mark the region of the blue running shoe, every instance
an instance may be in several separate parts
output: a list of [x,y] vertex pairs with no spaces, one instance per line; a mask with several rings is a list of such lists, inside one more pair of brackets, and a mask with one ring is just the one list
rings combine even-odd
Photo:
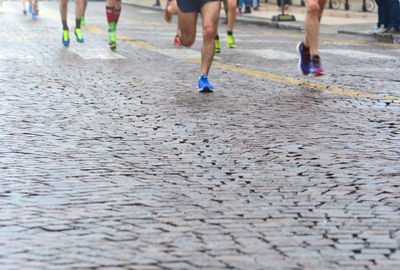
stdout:
[[31,14],[32,14],[32,6],[30,3],[28,6],[28,13]]
[[36,13],[32,12],[31,14],[32,20],[36,20],[37,18],[37,17]]
[[201,75],[198,82],[198,87],[199,85],[198,91],[201,92],[213,92],[213,87],[208,80],[207,76],[205,75]]
[[312,57],[310,71],[310,75],[315,76],[322,76],[324,75],[323,70],[321,66],[320,56],[316,55]]
[[299,62],[298,67],[300,71],[301,71],[303,75],[307,75],[310,73],[311,59],[310,52],[309,50],[305,50],[304,42],[299,42],[296,48],[298,53],[299,53]]

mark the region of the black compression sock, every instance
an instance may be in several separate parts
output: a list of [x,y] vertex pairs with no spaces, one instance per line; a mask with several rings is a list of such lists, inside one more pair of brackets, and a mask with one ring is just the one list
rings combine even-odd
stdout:
[[66,20],[62,20],[63,28],[63,30],[68,30],[67,20],[66,22]]
[[80,28],[81,24],[81,19],[76,19],[76,28]]

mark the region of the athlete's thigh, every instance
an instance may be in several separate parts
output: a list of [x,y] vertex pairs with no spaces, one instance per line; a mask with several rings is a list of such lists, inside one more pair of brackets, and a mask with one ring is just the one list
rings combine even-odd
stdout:
[[179,11],[178,16],[178,21],[179,29],[181,33],[181,37],[183,40],[185,44],[190,43],[190,44],[194,42],[196,35],[196,26],[197,22],[198,14],[197,12],[185,12]]
[[218,24],[219,15],[220,11],[220,2],[219,0],[217,1],[209,1],[202,6],[201,9],[201,13],[203,22],[203,28],[205,28],[208,26],[217,26]]

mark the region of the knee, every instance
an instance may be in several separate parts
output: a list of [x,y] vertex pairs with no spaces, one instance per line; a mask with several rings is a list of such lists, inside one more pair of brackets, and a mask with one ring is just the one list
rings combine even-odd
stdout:
[[317,1],[311,1],[309,5],[307,7],[307,13],[310,15],[319,17],[320,15],[320,7]]
[[208,25],[210,26],[205,26],[203,30],[203,35],[204,39],[209,40],[214,40],[215,37],[217,33],[216,31],[216,27],[212,26],[214,25]]
[[230,1],[228,5],[228,9],[231,10],[235,10],[235,12],[237,8],[237,4],[236,1]]
[[195,37],[188,37],[183,35],[179,38],[181,38],[182,45],[186,47],[191,47],[189,46],[193,45],[194,41],[195,41]]
[[60,3],[60,5],[65,6],[67,6],[68,2],[68,0],[61,0]]

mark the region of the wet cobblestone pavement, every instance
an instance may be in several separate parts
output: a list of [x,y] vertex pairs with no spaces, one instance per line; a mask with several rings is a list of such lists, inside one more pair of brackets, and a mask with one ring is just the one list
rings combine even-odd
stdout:
[[40,2],[40,18],[34,23],[20,13],[19,3],[5,2],[0,15],[0,208],[0,266],[6,269],[400,269],[400,126],[400,82],[395,74],[399,69],[399,51],[397,47],[361,37],[323,35],[321,42],[322,57],[327,76],[320,78],[305,78],[297,74],[296,44],[302,37],[301,33],[241,25],[236,29],[237,49],[229,51],[225,44],[225,26],[221,25],[223,51],[217,58],[209,77],[217,91],[209,95],[198,94],[196,90],[200,41],[188,50],[173,49],[174,24],[165,24],[160,12],[124,6],[119,26],[118,53],[110,53],[107,48],[104,3],[90,2],[84,32],[86,43],[78,44],[73,39],[69,49],[62,48],[61,31],[56,2]]

